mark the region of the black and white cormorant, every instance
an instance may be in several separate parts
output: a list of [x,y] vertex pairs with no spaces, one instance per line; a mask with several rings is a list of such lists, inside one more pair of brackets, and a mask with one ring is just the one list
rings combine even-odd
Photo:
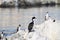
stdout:
[[31,31],[34,25],[34,20],[33,19],[37,19],[34,17],[32,17],[32,22],[30,24],[29,22],[28,28],[28,32],[32,32]]
[[19,24],[18,28],[17,26],[17,33],[19,31],[19,27],[22,25]]

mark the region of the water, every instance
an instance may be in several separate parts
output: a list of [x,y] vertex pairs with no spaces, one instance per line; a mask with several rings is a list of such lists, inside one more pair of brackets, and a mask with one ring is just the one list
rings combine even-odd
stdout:
[[35,25],[38,25],[42,23],[43,21],[44,23],[44,18],[46,14],[47,10],[49,15],[49,16],[54,19],[60,21],[60,16],[59,18],[60,14],[60,7],[56,6],[54,7],[47,7],[33,8],[24,9],[12,8],[0,8],[0,32],[4,30],[6,30],[3,32],[16,32],[16,30],[19,24],[21,24],[21,26],[23,29],[28,27],[28,25],[31,21],[31,20],[34,15],[37,19],[35,21]]

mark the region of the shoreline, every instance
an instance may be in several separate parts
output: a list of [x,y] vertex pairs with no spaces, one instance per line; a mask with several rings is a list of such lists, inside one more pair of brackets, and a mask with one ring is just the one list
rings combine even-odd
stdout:
[[[29,8],[36,7],[40,7],[47,6],[45,7],[53,6],[60,5],[60,3],[55,3],[57,4],[53,3],[54,4],[50,3],[52,4],[44,3],[46,4],[27,4],[29,5],[26,4],[22,5],[18,5],[17,8]],[[15,8],[17,6],[13,5],[0,5],[0,8]]]

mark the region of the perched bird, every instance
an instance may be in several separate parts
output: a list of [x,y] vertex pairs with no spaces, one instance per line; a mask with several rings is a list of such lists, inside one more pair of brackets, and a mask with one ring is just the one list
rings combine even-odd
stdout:
[[0,40],[3,38],[3,31],[0,35]]
[[20,23],[18,28],[17,26],[17,33],[19,30],[20,25],[21,26]]
[[4,34],[2,30],[1,37],[2,39],[4,36]]
[[47,14],[45,16],[45,20],[48,20],[49,18],[48,12],[46,12]]
[[30,33],[34,25],[34,20],[33,19],[37,19],[34,17],[32,17],[32,22],[31,23],[30,22],[28,26],[28,30]]

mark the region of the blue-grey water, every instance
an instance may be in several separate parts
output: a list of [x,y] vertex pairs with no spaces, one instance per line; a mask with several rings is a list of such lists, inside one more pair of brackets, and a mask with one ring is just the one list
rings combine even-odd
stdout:
[[5,32],[5,37],[6,36],[11,34],[6,34],[7,33],[11,33],[16,32],[16,30],[19,24],[21,24],[21,26],[23,29],[28,27],[28,25],[31,21],[31,19],[34,15],[37,19],[35,21],[35,25],[38,25],[42,23],[43,21],[44,23],[44,18],[46,14],[47,11],[49,15],[49,16],[54,19],[60,21],[60,7],[57,6],[53,7],[47,7],[33,8],[24,9],[12,8],[0,8],[0,32],[3,32],[1,31]]

